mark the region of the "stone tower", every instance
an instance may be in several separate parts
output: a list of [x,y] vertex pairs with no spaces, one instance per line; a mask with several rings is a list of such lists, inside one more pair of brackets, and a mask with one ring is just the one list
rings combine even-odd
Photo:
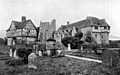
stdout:
[[54,19],[50,22],[40,22],[39,32],[38,36],[38,40],[41,42],[46,42],[44,41],[52,37],[52,34],[55,30],[56,32],[56,20]]

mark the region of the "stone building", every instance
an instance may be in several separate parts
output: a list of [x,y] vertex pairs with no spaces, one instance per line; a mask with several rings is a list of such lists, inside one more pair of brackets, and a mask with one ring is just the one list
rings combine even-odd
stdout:
[[85,20],[80,21],[73,23],[69,24],[69,22],[67,22],[67,25],[63,25],[56,31],[54,36],[56,40],[61,41],[61,39],[65,37],[74,36],[75,34],[76,33],[80,31],[83,33],[83,38],[81,39],[85,39],[86,36],[88,32],[90,32],[92,37],[93,37],[97,44],[104,44],[102,43],[107,44],[109,44],[109,38],[110,26],[106,23],[105,19],[99,19],[95,17],[88,16]]
[[56,20],[54,19],[50,22],[40,22],[39,30],[38,39],[40,42],[44,42],[48,39],[53,37],[52,33],[55,31],[56,31]]
[[37,33],[36,28],[32,21],[29,19],[27,21],[25,16],[22,16],[22,21],[21,22],[17,21],[12,21],[10,26],[7,31],[7,34],[6,32],[8,42],[7,42],[9,46],[17,44],[21,44],[28,43],[28,44],[35,41],[37,37]]

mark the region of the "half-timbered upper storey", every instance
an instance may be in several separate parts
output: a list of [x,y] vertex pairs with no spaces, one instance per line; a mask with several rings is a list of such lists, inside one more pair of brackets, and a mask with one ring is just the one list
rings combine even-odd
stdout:
[[22,16],[22,21],[20,22],[16,21],[12,21],[10,26],[7,31],[7,35],[6,33],[7,37],[36,37],[37,35],[36,27],[35,26],[31,20],[29,19],[30,20],[26,20],[26,17]]

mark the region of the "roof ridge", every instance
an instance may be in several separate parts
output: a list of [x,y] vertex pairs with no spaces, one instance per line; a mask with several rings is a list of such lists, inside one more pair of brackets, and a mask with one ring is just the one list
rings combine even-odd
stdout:
[[12,20],[12,22],[15,22],[22,23],[19,21]]

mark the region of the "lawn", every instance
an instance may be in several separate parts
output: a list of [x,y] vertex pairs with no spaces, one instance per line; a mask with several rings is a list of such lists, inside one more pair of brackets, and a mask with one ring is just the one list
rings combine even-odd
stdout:
[[97,65],[97,63],[87,61],[79,60],[71,58],[65,57],[59,57],[55,58],[47,57],[38,57],[35,61],[35,65],[39,68],[36,70],[32,69],[28,69],[25,64],[24,66],[9,67],[6,65],[5,65],[6,67],[2,69],[2,75],[77,75],[81,74],[84,75],[88,73],[89,73],[89,72],[93,67]]
[[[80,52],[82,51],[77,50],[73,52],[65,53],[67,54],[80,57],[84,57],[89,58],[101,60],[101,55],[97,55],[96,53],[91,50]],[[89,51],[89,52],[88,53],[88,51]]]
[[[39,69],[35,70],[33,69],[29,69],[28,70],[27,65],[19,66],[14,66],[16,67],[9,66],[5,64],[6,59],[4,58],[8,58],[9,60],[7,53],[6,55],[7,49],[8,48],[4,46],[4,49],[3,47],[1,48],[0,49],[1,50],[0,53],[1,51],[0,55],[1,59],[0,60],[0,75],[81,75],[79,74],[84,75],[90,74],[89,73],[93,68],[93,67],[97,65],[97,63],[88,61],[80,60],[72,58],[66,57],[53,57],[55,58],[49,57],[37,57],[34,63],[37,67]],[[3,58],[5,59],[2,59]]]

